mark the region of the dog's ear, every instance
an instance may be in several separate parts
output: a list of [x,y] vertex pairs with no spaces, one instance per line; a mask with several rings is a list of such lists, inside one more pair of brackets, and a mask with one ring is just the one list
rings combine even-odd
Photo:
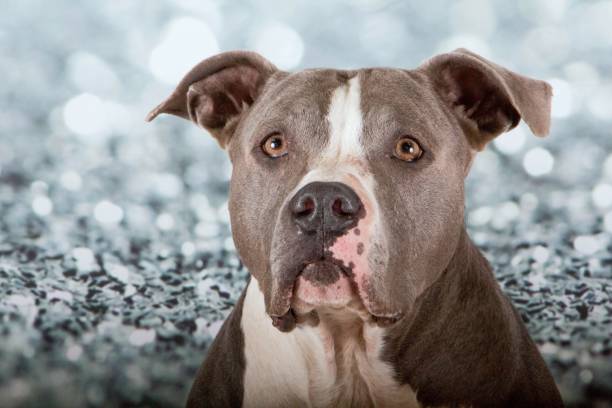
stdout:
[[452,52],[434,57],[423,64],[420,69],[424,70],[431,79],[436,90],[454,111],[471,145],[477,150],[482,150],[486,144],[496,136],[513,128],[518,124],[521,118],[525,121],[535,135],[544,136],[549,133],[552,89],[548,83],[519,75],[493,63],[465,49],[458,49]]
[[259,95],[265,83],[277,69],[274,65],[258,54],[246,51],[233,51],[219,54],[204,60],[191,69],[180,82],[172,94],[148,114],[146,120],[151,121],[161,113],[172,114],[192,121],[212,134],[217,140],[221,147],[225,147],[241,116],[248,107],[252,105]]

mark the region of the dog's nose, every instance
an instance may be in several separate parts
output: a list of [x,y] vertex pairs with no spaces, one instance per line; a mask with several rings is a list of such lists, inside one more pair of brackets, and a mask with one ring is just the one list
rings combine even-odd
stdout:
[[358,218],[361,214],[363,206],[357,194],[347,185],[337,182],[312,182],[301,188],[290,201],[289,207],[295,222],[302,231],[306,233],[320,232],[325,233],[341,233],[356,224]]

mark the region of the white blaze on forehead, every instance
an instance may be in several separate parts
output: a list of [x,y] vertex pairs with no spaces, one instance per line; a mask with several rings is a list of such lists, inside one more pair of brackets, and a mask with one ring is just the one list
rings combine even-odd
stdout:
[[366,197],[359,195],[362,200],[369,199],[373,206],[377,207],[374,195],[374,180],[368,168],[364,151],[362,138],[363,122],[361,107],[361,89],[359,76],[356,75],[349,80],[335,89],[332,93],[326,118],[329,126],[329,136],[325,147],[318,157],[314,158],[308,171],[288,196],[287,201],[305,185],[315,181],[336,182],[342,182],[357,190],[362,190]]
[[343,160],[350,157],[357,158],[362,157],[363,153],[361,140],[362,128],[361,95],[359,77],[356,75],[347,82],[336,89],[333,93],[331,99],[327,118],[330,128],[330,132],[328,143],[322,156],[322,160]]

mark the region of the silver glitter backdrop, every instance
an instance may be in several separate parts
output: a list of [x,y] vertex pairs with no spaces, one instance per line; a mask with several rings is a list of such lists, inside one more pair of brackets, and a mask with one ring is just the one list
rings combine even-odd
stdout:
[[525,75],[548,80],[554,88],[552,133],[547,139],[536,139],[523,125],[496,140],[477,159],[467,184],[467,222],[472,236],[491,261],[504,291],[512,298],[556,378],[568,405],[608,407],[612,392],[612,234],[612,1],[496,1],[474,0],[414,2],[380,0],[336,1],[115,1],[23,0],[3,3],[0,18],[0,406],[116,406],[121,404],[180,406],[202,357],[244,284],[247,274],[236,256],[229,230],[226,197],[231,167],[210,136],[178,118],[164,117],[149,125],[144,122],[145,113],[163,99],[192,64],[219,51],[244,48],[258,51],[282,68],[387,66],[413,67],[435,54],[463,46]]

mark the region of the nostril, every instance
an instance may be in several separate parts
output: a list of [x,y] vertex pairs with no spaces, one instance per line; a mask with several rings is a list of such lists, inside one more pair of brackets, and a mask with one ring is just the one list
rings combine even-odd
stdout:
[[332,210],[335,215],[342,217],[349,217],[354,216],[357,212],[359,208],[355,208],[355,205],[345,198],[340,197],[335,199],[332,205]]
[[294,207],[293,212],[296,217],[305,217],[311,215],[315,210],[315,203],[312,197],[306,196],[299,200]]

